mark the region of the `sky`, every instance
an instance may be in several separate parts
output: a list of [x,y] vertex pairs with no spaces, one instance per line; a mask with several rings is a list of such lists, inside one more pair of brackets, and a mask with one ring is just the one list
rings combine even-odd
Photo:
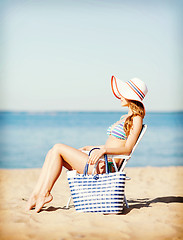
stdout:
[[183,10],[183,4],[181,0],[152,1],[95,0],[10,0],[0,0],[0,111],[7,111],[121,111],[120,100],[115,98],[111,90],[110,81],[112,75],[124,81],[137,77],[143,80],[148,85],[148,93],[144,100],[146,111],[183,111],[183,81],[182,77],[183,71],[182,31],[181,27]]

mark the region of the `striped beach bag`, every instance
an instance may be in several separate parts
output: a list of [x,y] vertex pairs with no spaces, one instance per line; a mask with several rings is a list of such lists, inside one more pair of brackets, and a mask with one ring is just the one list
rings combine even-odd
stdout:
[[[104,155],[106,171],[106,173],[102,174],[95,174],[95,172],[98,162],[95,164],[93,172],[91,175],[87,175],[89,165],[87,162],[83,174],[77,174],[75,170],[73,171],[68,171],[67,175],[72,197],[75,207],[76,211],[81,212],[99,212],[107,214],[110,213],[121,213],[123,209],[124,201],[125,179],[127,175],[123,172],[109,172],[108,162],[107,155]],[[92,150],[97,149],[95,148],[90,151],[89,156]]]

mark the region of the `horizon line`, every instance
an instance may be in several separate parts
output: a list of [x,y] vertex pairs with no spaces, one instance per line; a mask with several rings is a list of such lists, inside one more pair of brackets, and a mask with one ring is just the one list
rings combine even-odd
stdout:
[[[48,113],[80,113],[107,113],[112,112],[110,113],[126,112],[125,110],[119,111],[121,110],[0,110],[0,113],[23,113],[38,114],[43,113],[41,114]],[[183,110],[164,110],[166,111],[158,110],[147,110],[146,113],[183,113]]]

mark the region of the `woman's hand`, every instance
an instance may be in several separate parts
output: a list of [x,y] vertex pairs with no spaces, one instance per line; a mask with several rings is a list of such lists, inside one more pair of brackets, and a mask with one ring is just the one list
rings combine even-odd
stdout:
[[104,155],[106,151],[105,148],[100,148],[102,149],[96,149],[92,151],[88,161],[88,164],[94,165],[97,161],[99,159]]

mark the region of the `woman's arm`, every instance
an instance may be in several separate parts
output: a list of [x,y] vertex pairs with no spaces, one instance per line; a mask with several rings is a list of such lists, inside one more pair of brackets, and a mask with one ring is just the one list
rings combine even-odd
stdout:
[[137,116],[133,118],[133,126],[128,137],[126,141],[125,146],[119,147],[114,148],[116,147],[111,148],[103,146],[98,150],[93,151],[93,152],[90,157],[88,163],[91,164],[95,164],[98,159],[105,154],[114,155],[129,155],[131,152],[138,138],[142,128],[143,119],[139,116]]

